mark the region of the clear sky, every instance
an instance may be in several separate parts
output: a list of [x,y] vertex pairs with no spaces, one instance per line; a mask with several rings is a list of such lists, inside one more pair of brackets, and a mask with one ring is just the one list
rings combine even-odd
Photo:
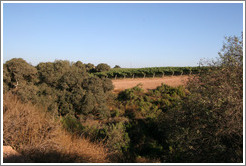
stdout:
[[234,35],[239,36],[243,30],[243,4],[229,3],[202,3],[195,4],[185,3],[179,4],[175,3],[151,4],[147,3],[127,4],[107,4],[103,3],[97,4],[90,4],[78,3],[74,4],[44,3],[35,4],[25,3],[21,4],[5,3],[3,6],[3,62],[15,58],[22,58],[31,64],[36,65],[40,62],[52,62],[57,59],[62,60],[76,61],[80,60],[84,63],[92,63],[96,65],[99,63],[106,63],[113,67],[116,65],[123,67],[147,67],[170,66],[197,66],[201,58],[215,58],[222,47],[224,37]]

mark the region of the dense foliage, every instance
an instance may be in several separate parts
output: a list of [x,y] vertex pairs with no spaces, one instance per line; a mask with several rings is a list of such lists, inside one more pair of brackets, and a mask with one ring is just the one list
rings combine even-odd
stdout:
[[[14,93],[24,102],[30,101],[35,104],[45,107],[56,117],[60,117],[64,128],[71,133],[80,136],[84,136],[95,142],[99,141],[105,144],[109,152],[111,161],[116,162],[242,162],[243,152],[243,50],[242,38],[234,37],[229,37],[221,50],[219,60],[204,64],[205,67],[176,67],[131,69],[113,68],[105,64],[100,64],[95,67],[93,64],[84,64],[80,61],[73,63],[66,61],[60,61],[41,63],[34,67],[21,59],[12,59],[4,64],[3,80],[4,94],[8,91]],[[153,76],[158,75],[170,75],[195,74],[186,87],[171,87],[163,84],[155,89],[145,92],[140,85],[123,91],[118,94],[112,93],[113,87],[111,80],[102,76],[114,78],[119,77]]]
[[10,90],[17,95],[24,101],[31,101],[35,104],[39,104],[47,107],[51,111],[57,110],[59,115],[66,116],[67,114],[80,115],[92,115],[96,119],[108,116],[109,110],[106,105],[106,100],[109,95],[108,94],[113,88],[111,81],[105,78],[101,79],[97,77],[89,76],[88,72],[86,72],[86,65],[79,61],[75,63],[71,63],[67,61],[60,61],[41,63],[34,67],[26,62],[22,59],[13,59],[4,63],[4,76],[3,80],[4,88],[4,92]]

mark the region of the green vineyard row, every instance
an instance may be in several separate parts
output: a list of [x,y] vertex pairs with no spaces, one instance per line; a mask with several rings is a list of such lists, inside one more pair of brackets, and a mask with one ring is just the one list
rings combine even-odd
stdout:
[[205,71],[209,69],[208,67],[150,67],[148,68],[115,68],[108,70],[110,71],[98,72],[97,72],[93,74],[100,77],[115,78],[136,78],[155,77],[162,77],[168,75],[184,75],[197,74],[201,72]]

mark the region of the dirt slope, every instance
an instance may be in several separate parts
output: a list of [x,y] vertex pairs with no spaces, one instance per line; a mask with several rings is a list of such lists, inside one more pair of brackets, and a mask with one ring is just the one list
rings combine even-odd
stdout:
[[141,83],[144,90],[150,89],[154,89],[158,86],[159,86],[163,83],[171,86],[175,86],[185,85],[189,78],[189,76],[165,76],[167,77],[159,78],[144,78],[126,79],[120,79],[112,80],[114,87],[115,85],[114,92],[118,92],[123,90],[126,89],[131,88]]

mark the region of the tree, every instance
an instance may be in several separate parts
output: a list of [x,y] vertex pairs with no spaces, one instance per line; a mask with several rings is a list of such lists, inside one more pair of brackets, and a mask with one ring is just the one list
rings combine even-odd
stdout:
[[97,65],[95,69],[96,69],[97,72],[109,71],[111,68],[110,66],[104,63],[101,63]]
[[93,64],[89,63],[87,64],[86,65],[86,71],[89,72],[94,72],[92,71],[96,68],[95,67]]
[[230,67],[234,68],[235,66],[238,67],[242,67],[243,65],[243,34],[242,32],[241,37],[232,36],[234,37],[226,37],[226,40],[227,42],[223,44],[223,48],[222,49],[220,53],[219,51],[220,60],[220,62],[219,60],[221,66]]
[[189,96],[173,110],[169,110],[160,120],[162,120],[161,130],[168,136],[169,150],[169,155],[163,156],[163,160],[168,160],[174,162],[243,162],[243,46],[243,38],[235,37],[236,36],[227,38],[220,53],[219,52],[220,58],[216,61],[207,63],[205,64],[210,66],[210,71],[205,72],[196,77],[188,83]]
[[118,65],[115,65],[114,69],[115,68],[122,68]]
[[81,62],[82,61],[78,61],[71,66],[75,66],[79,71],[85,72],[86,70],[86,65]]
[[33,66],[29,64],[24,60],[20,58],[15,58],[8,61],[4,64],[4,72],[3,78],[4,92],[10,90],[14,93],[18,95],[18,96],[22,101],[26,102],[29,100],[37,101],[37,95],[36,95],[38,90],[36,86],[34,85],[38,82],[37,75],[37,69]]
[[5,79],[7,79],[7,75],[9,77],[10,75],[11,82],[12,83],[10,83],[12,87],[17,87],[15,86],[22,84],[20,83],[29,82],[35,82],[37,78],[37,72],[36,68],[29,64],[24,60],[21,58],[15,58],[10,60],[5,63],[4,71]]
[[110,92],[108,91],[112,90],[112,82],[108,79],[101,79],[97,77],[91,77],[89,78],[84,80],[83,83],[83,89],[87,91],[86,92],[82,103],[82,111],[84,112],[93,114],[95,117],[96,118],[104,118],[110,116],[108,107],[107,106],[107,97],[110,95],[106,92]]
[[48,85],[53,87],[57,87],[59,82],[58,80],[68,71],[69,71],[71,66],[69,61],[57,60],[56,61],[52,63],[53,62],[40,63],[37,65],[37,69],[39,74],[40,83],[44,83],[48,84]]
[[58,85],[59,89],[63,90],[65,89],[69,91],[77,90],[77,91],[81,89],[81,85],[84,79],[88,78],[88,73],[86,71],[85,67],[82,63],[82,62],[79,61],[74,64],[65,72],[64,73],[58,81]]

